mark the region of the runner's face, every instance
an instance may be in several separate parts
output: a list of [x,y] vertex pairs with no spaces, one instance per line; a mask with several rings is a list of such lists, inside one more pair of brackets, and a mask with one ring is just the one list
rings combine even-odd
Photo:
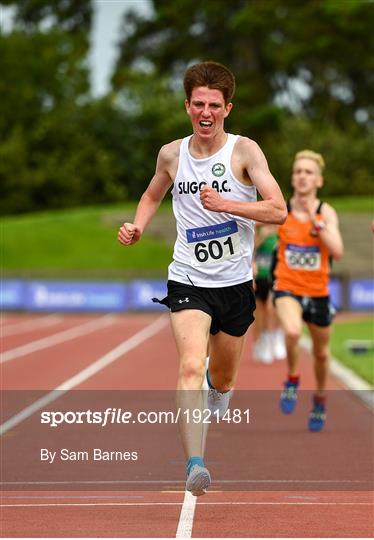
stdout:
[[292,185],[296,193],[300,195],[307,195],[317,190],[323,183],[323,178],[318,165],[313,159],[302,158],[294,161],[292,176]]
[[232,107],[232,103],[225,104],[222,91],[205,87],[198,87],[193,89],[190,102],[186,99],[185,104],[187,113],[190,117],[195,135],[206,138],[211,138],[223,130],[224,120],[230,112]]

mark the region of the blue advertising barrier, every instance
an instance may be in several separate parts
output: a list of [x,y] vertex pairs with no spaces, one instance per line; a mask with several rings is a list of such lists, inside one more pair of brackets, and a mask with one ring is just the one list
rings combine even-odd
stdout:
[[4,310],[15,310],[24,308],[24,303],[26,283],[22,280],[14,280],[6,279],[1,281],[0,288],[0,308]]
[[[6,310],[85,312],[96,311],[125,312],[131,310],[145,311],[166,310],[165,306],[152,302],[152,298],[163,299],[167,293],[166,281],[150,280],[135,280],[127,284],[123,283],[50,281],[39,280],[31,281],[11,279],[1,280],[0,293],[0,309]],[[340,280],[333,278],[330,283],[330,294],[332,303],[336,309],[348,308],[352,310],[374,310],[374,281],[370,279],[357,279],[349,281],[346,298],[348,298],[348,307],[343,301],[343,285]]]
[[167,286],[165,281],[136,280],[129,284],[129,301],[130,309],[137,310],[165,310],[166,307],[157,303],[152,302],[152,298],[157,298],[160,300],[164,298],[167,294]]
[[342,307],[343,302],[342,289],[342,282],[337,279],[331,279],[329,285],[330,298],[331,302],[335,308],[335,309],[340,310]]
[[374,281],[371,279],[352,279],[349,284],[349,293],[348,297],[349,301],[349,308],[353,310],[374,310]]
[[65,282],[43,281],[30,281],[25,288],[24,309],[31,311],[67,311],[72,312],[109,311],[118,312],[127,311],[129,307],[128,302],[128,290],[127,285],[115,283],[85,282]]

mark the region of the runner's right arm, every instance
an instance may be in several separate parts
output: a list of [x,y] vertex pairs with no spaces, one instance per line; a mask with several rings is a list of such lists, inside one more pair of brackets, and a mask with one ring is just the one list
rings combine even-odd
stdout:
[[155,174],[146,190],[143,194],[137,207],[134,223],[125,222],[119,230],[118,237],[119,242],[124,245],[132,245],[139,241],[145,229],[155,214],[167,192],[173,183],[170,173],[173,160],[175,157],[175,150],[172,142],[162,147],[159,153],[157,161]]

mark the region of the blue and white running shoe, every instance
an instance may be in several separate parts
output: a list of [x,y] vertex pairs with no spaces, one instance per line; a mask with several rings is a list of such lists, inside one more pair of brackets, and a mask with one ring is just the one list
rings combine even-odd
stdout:
[[281,394],[280,401],[280,407],[281,411],[285,414],[291,414],[294,410],[296,406],[297,400],[297,394],[298,384],[287,380],[284,384],[284,389]]
[[308,424],[309,431],[314,432],[318,432],[322,430],[324,426],[326,419],[326,411],[324,403],[318,403],[314,402],[312,410],[309,415]]
[[211,478],[209,472],[206,468],[199,465],[193,465],[188,475],[186,483],[186,490],[191,492],[195,496],[200,496],[205,494],[211,483]]

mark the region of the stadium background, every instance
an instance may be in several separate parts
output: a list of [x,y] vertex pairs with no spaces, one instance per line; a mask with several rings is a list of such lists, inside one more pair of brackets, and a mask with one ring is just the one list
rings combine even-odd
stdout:
[[[356,396],[373,395],[373,285],[372,96],[374,4],[365,0],[204,0],[153,0],[142,10],[135,1],[119,0],[128,7],[115,37],[108,31],[107,40],[115,43],[116,57],[107,89],[99,94],[93,89],[90,55],[98,3],[91,0],[1,0],[0,5],[0,149],[2,401],[1,424],[4,471],[9,475],[2,484],[2,531],[6,537],[204,537],[371,537],[373,520],[372,483],[366,471],[372,469],[372,413]],[[167,317],[149,299],[163,294],[175,231],[168,197],[140,243],[128,249],[120,246],[116,238],[119,225],[133,216],[136,202],[151,178],[158,149],[164,143],[189,133],[190,127],[183,106],[182,76],[189,63],[209,58],[227,64],[237,76],[237,91],[226,129],[254,138],[264,150],[272,171],[286,196],[290,193],[290,168],[294,154],[303,147],[322,153],[328,166],[320,195],[338,210],[346,256],[333,267],[332,294],[339,313],[334,326],[333,346],[368,383],[361,381],[354,393],[332,373],[329,383],[329,417],[320,440],[307,432],[306,423],[314,381],[309,351],[302,347],[302,388],[299,412],[290,419],[278,414],[278,398],[285,371],[284,361],[266,365],[252,361],[253,334],[249,333],[234,400],[247,395],[254,406],[256,394],[260,404],[249,432],[213,431],[208,446],[215,478],[211,491],[198,503],[184,499],[184,463],[177,437],[164,453],[157,432],[146,449],[163,455],[156,468],[152,456],[144,461],[147,489],[127,484],[129,477],[121,471],[103,475],[103,485],[79,468],[71,483],[56,484],[56,470],[42,467],[34,450],[39,448],[39,408],[68,406],[86,390],[96,406],[102,395],[109,407],[115,391],[125,400],[133,389],[137,406],[143,406],[159,392],[174,391],[177,372],[176,352]],[[229,460],[239,471],[225,471],[221,452],[240,452],[240,459]],[[367,346],[351,357],[344,343],[353,339]],[[289,467],[290,440],[299,451],[300,460]],[[171,474],[163,488],[155,489],[151,479],[164,480],[162,466]],[[12,10],[12,24],[4,24],[7,10]],[[239,482],[232,491],[224,482]],[[276,489],[266,490],[267,481],[275,483]],[[72,440],[83,441],[79,429]],[[111,0],[99,2],[110,10]],[[50,445],[56,440],[44,431]]]
[[[0,136],[1,286],[0,305],[2,310],[79,312],[151,310],[158,309],[149,299],[162,293],[175,232],[168,198],[140,244],[129,251],[120,248],[115,239],[119,224],[133,217],[136,202],[150,180],[159,146],[190,131],[183,105],[182,75],[189,63],[208,58],[226,63],[235,72],[237,81],[234,109],[227,122],[227,130],[253,137],[265,151],[271,169],[286,196],[290,193],[290,168],[294,153],[306,146],[324,154],[327,165],[324,186],[319,195],[337,208],[345,246],[345,257],[333,266],[331,289],[334,305],[340,310],[363,310],[370,314],[374,306],[373,267],[373,240],[370,228],[373,215],[372,169],[372,47],[373,4],[364,0],[307,1],[297,6],[289,0],[245,1],[207,1],[198,6],[190,0],[172,2],[124,1],[119,3],[85,0],[6,0],[1,2],[0,67],[3,75],[0,90]],[[112,46],[111,58],[97,57],[109,77],[107,84],[98,91],[93,72],[93,51],[99,36]],[[102,21],[108,21],[108,32],[113,29],[113,17],[118,18],[116,35],[97,34]]]

